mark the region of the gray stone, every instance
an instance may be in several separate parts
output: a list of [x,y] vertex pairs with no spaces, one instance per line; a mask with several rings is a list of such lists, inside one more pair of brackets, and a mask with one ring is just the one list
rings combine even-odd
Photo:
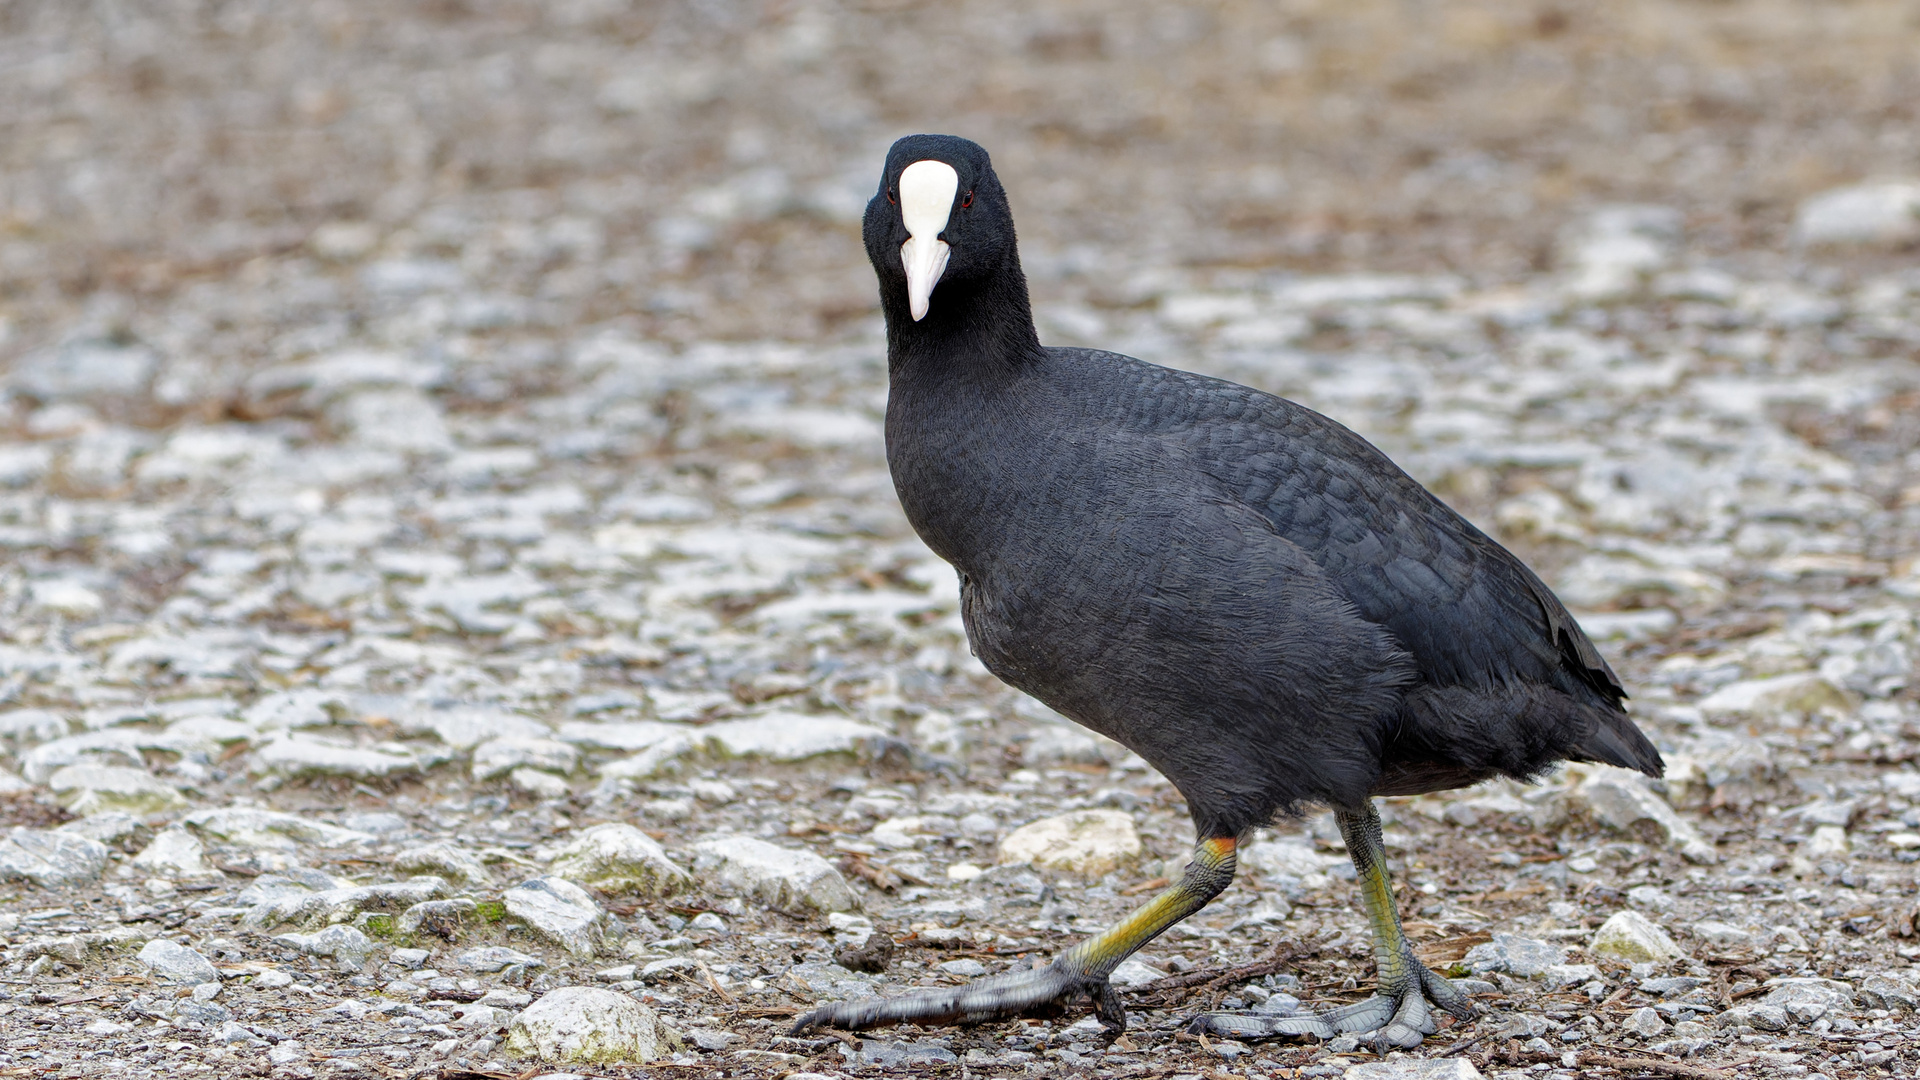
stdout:
[[414,905],[446,895],[446,881],[436,877],[417,877],[407,881],[364,886],[343,886],[309,892],[286,892],[260,903],[245,915],[243,921],[249,926],[270,927],[289,922],[313,924],[347,919],[363,911],[400,912]]
[[860,903],[838,870],[814,853],[783,848],[754,838],[734,836],[704,841],[695,845],[694,875],[719,894],[748,896],[778,911],[799,915],[857,910]]
[[188,803],[175,787],[140,768],[105,765],[75,764],[58,769],[48,777],[47,784],[67,809],[81,816],[114,811],[143,815],[181,808]]
[[394,744],[355,745],[334,739],[290,733],[264,743],[253,752],[252,769],[257,773],[290,776],[340,776],[365,779],[373,779],[415,772],[421,767],[418,758],[405,747]]
[[1770,980],[1768,984],[1772,989],[1758,1004],[1783,1008],[1789,1019],[1800,1024],[1810,1024],[1828,1015],[1851,1009],[1855,1003],[1853,988],[1843,983],[1819,978],[1796,977]]
[[203,877],[214,872],[205,862],[203,845],[191,831],[183,826],[174,825],[161,830],[154,838],[131,862],[136,869],[157,876],[188,879]]
[[1524,979],[1542,975],[1555,966],[1564,964],[1567,953],[1565,949],[1539,940],[1496,931],[1491,941],[1475,946],[1467,952],[1463,962],[1474,974],[1507,973]]
[[1753,935],[1742,929],[1725,923],[1711,920],[1696,922],[1691,928],[1693,936],[1711,947],[1725,949],[1745,947],[1753,943]]
[[392,867],[397,872],[439,876],[453,882],[474,885],[484,885],[490,882],[492,877],[483,861],[465,848],[450,843],[436,843],[403,850],[394,856]]
[[629,1062],[646,1063],[674,1053],[682,1044],[680,1037],[647,1006],[626,995],[612,990],[588,987],[567,987],[549,992],[520,1012],[510,1023],[505,1047],[508,1053],[554,1064],[611,1064]]
[[1626,963],[1659,962],[1683,958],[1687,955],[1665,931],[1635,911],[1623,910],[1609,917],[1595,933],[1588,946],[1589,953],[1598,958],[1615,959]]
[[1882,181],[1832,189],[1807,199],[1798,207],[1793,227],[1793,238],[1806,245],[1894,247],[1920,239],[1920,183],[1901,181]]
[[105,869],[111,853],[105,845],[86,837],[67,832],[36,830],[16,827],[0,840],[0,880],[26,879],[44,888],[80,885],[97,879]]
[[370,834],[333,825],[304,816],[257,808],[238,806],[194,812],[182,819],[184,823],[198,832],[241,847],[293,851],[301,844],[332,848],[373,845],[378,839]]
[[1788,1030],[1790,1020],[1787,1011],[1782,1007],[1763,1004],[1735,1005],[1714,1018],[1717,1025],[1724,1028],[1746,1026],[1762,1031],[1777,1032]]
[[1648,787],[1645,777],[1623,770],[1607,769],[1595,773],[1573,790],[1572,804],[1600,823],[1614,829],[1626,831],[1643,822],[1648,823],[1661,840],[1678,850],[1691,862],[1709,864],[1717,861],[1717,854],[1692,824],[1682,819],[1664,799]]
[[463,967],[479,973],[493,973],[512,968],[531,968],[544,966],[544,961],[537,957],[511,948],[500,946],[489,946],[466,951],[457,958],[457,962]]
[[510,736],[491,739],[476,746],[473,751],[472,772],[474,780],[485,780],[505,775],[522,766],[563,774],[573,770],[578,760],[578,751],[573,745],[553,739],[521,736]]
[[149,967],[156,976],[173,982],[191,985],[208,983],[217,984],[220,980],[219,972],[208,959],[196,950],[164,938],[156,938],[145,945],[137,956],[138,960]]
[[885,1069],[896,1069],[952,1063],[958,1060],[956,1055],[942,1045],[932,1042],[883,1042],[869,1038],[864,1042],[856,1060],[860,1065]]
[[458,931],[469,919],[477,909],[477,902],[467,898],[424,901],[410,906],[395,919],[394,930],[401,934],[433,933],[450,941],[455,939]]
[[1697,977],[1687,976],[1647,978],[1641,981],[1638,987],[1645,992],[1663,997],[1672,997],[1687,993],[1704,984],[1705,980]]
[[879,996],[875,986],[876,979],[870,974],[851,971],[836,964],[817,962],[805,962],[791,967],[783,978],[804,991],[808,997],[821,1001],[856,1000]]
[[312,933],[293,933],[277,935],[272,939],[275,943],[307,955],[333,959],[342,971],[361,971],[366,960],[376,949],[375,944],[361,931],[350,926],[333,925]]
[[1150,984],[1167,976],[1166,972],[1150,966],[1136,958],[1129,958],[1116,967],[1109,977],[1109,982],[1118,990],[1133,990]]
[[1861,1002],[1871,1008],[1912,1011],[1920,1008],[1920,980],[1908,973],[1875,973],[1865,978],[1859,986],[1858,997]]
[[547,876],[528,880],[502,894],[508,916],[521,923],[540,936],[560,946],[575,956],[583,959],[592,957],[598,949],[602,937],[606,915],[590,895],[578,885],[562,877]]
[[59,827],[59,831],[85,837],[130,854],[140,851],[152,840],[154,833],[140,818],[122,811],[107,811],[66,823]]
[[692,886],[691,876],[669,858],[659,843],[637,828],[622,823],[607,823],[584,829],[556,853],[550,871],[608,894],[662,896],[682,891]]
[[1144,849],[1130,815],[1118,810],[1088,809],[1041,819],[1014,830],[999,844],[999,861],[1003,864],[1028,863],[1038,868],[1060,870],[1095,879],[1139,858]]
[[1621,1022],[1621,1030],[1630,1035],[1644,1039],[1649,1039],[1659,1036],[1667,1030],[1667,1025],[1653,1007],[1643,1007],[1636,1010]]
[[853,752],[888,734],[877,728],[840,717],[816,716],[787,712],[775,712],[747,719],[719,722],[700,729],[701,737],[727,756],[754,757],[772,761],[798,761],[827,754]]
[[1549,991],[1556,991],[1567,987],[1580,986],[1601,978],[1601,973],[1597,966],[1590,964],[1557,964],[1549,967],[1539,975],[1545,989]]

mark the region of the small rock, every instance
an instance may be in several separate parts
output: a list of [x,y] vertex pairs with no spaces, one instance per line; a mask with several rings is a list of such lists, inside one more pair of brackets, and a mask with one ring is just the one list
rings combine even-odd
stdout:
[[1628,1034],[1645,1039],[1651,1039],[1667,1031],[1667,1025],[1653,1007],[1643,1007],[1636,1010],[1625,1020],[1621,1024],[1621,1030]]
[[1691,929],[1694,936],[1710,946],[1722,949],[1741,948],[1750,945],[1753,939],[1751,934],[1740,928],[1718,921],[1706,920],[1694,924]]
[[[406,881],[364,886],[342,886],[303,893],[292,888],[278,888],[243,916],[243,922],[250,926],[269,927],[288,922],[318,923],[339,921],[365,911],[399,912],[411,906],[446,895],[446,882],[436,877],[417,877]],[[243,891],[242,896],[264,884],[256,878],[255,886]]]
[[1463,962],[1474,974],[1505,973],[1524,978],[1532,978],[1542,975],[1555,966],[1564,964],[1567,949],[1538,940],[1496,931],[1489,942],[1474,946],[1466,955]]
[[1813,860],[1829,858],[1846,858],[1850,854],[1851,846],[1846,829],[1838,825],[1819,825],[1802,847],[1801,852],[1806,858]]
[[1819,978],[1782,978],[1769,981],[1772,990],[1757,1004],[1782,1008],[1789,1019],[1796,1023],[1810,1024],[1829,1014],[1849,1009],[1855,1004],[1855,993],[1846,984]]
[[578,749],[571,744],[552,739],[520,736],[508,736],[489,740],[473,747],[472,773],[474,780],[485,780],[505,775],[517,768],[524,767],[564,774],[573,771],[578,761]]
[[566,798],[571,792],[571,785],[564,777],[529,766],[521,766],[513,769],[508,775],[508,782],[516,790],[543,801],[551,801]]
[[838,870],[814,853],[783,848],[754,838],[734,836],[708,840],[695,845],[694,872],[713,890],[724,895],[749,896],[776,910],[796,915],[857,910],[860,903]]
[[672,1054],[682,1046],[679,1036],[664,1024],[652,1010],[629,996],[612,990],[588,987],[566,987],[547,993],[519,1013],[510,1024],[505,1045],[506,1052],[555,1064],[608,1064],[624,1062],[648,1062]]
[[968,957],[939,963],[936,967],[940,970],[950,974],[970,979],[984,976],[987,972],[985,965]]
[[1118,989],[1125,990],[1137,989],[1167,977],[1167,973],[1143,962],[1136,958],[1129,958],[1116,967],[1109,977],[1109,983]]
[[938,1043],[924,1042],[884,1043],[870,1039],[865,1040],[857,1059],[861,1065],[886,1069],[893,1069],[950,1063],[959,1060],[952,1052]]
[[397,872],[436,875],[454,882],[475,885],[484,885],[491,881],[491,875],[480,858],[465,849],[452,844],[441,843],[407,849],[397,854],[393,861],[393,867]]
[[854,972],[834,964],[807,961],[788,970],[787,978],[803,987],[816,999],[822,1001],[854,1000],[877,997],[873,976]]
[[204,859],[204,847],[199,839],[184,826],[174,825],[161,830],[154,838],[131,862],[134,866],[146,872],[164,877],[189,879],[203,877],[213,872]]
[[1644,992],[1666,998],[1685,994],[1704,984],[1705,980],[1691,976],[1673,976],[1665,977],[1648,978],[1641,980],[1639,987]]
[[671,860],[657,841],[632,825],[610,823],[589,827],[569,841],[556,855],[550,869],[554,873],[612,895],[667,896],[684,890],[692,886],[691,876]]
[[137,958],[151,969],[155,975],[173,982],[191,985],[207,983],[218,984],[220,980],[219,972],[207,958],[195,950],[168,939],[156,938],[142,948]]
[[1910,1011],[1920,1009],[1920,980],[1906,974],[1876,973],[1863,980],[1859,987],[1860,1002],[1868,1007]]
[[1717,853],[1692,824],[1684,819],[1662,798],[1648,787],[1645,777],[1623,770],[1605,769],[1592,774],[1571,793],[1572,804],[1603,825],[1627,832],[1642,822],[1649,823],[1662,842],[1678,849],[1685,858],[1694,863],[1711,863],[1717,861]]
[[357,972],[363,968],[366,960],[377,948],[363,932],[353,927],[337,924],[312,933],[292,933],[274,936],[275,943],[307,955],[334,959],[340,970]]
[[1735,1005],[1715,1018],[1716,1025],[1724,1028],[1746,1026],[1757,1030],[1773,1032],[1785,1031],[1789,1026],[1789,1018],[1785,1009],[1778,1006],[1759,1004]]
[[1684,958],[1686,954],[1665,931],[1635,911],[1622,910],[1609,917],[1596,932],[1588,947],[1589,953],[1595,957],[1616,959],[1627,963],[1658,962]]
[[1854,699],[1845,691],[1817,673],[1799,672],[1758,679],[1733,682],[1720,688],[1698,702],[1698,708],[1709,714],[1720,713],[1772,718],[1802,716],[1826,709],[1851,710],[1855,704]]
[[333,775],[364,779],[379,778],[419,771],[419,761],[412,752],[396,744],[355,745],[331,739],[291,733],[265,743],[253,752],[252,770],[257,773],[291,776]]
[[602,937],[605,913],[587,892],[574,882],[558,876],[546,876],[528,880],[502,894],[508,915],[581,959],[591,958],[596,952]]
[[491,946],[468,950],[460,955],[456,962],[467,969],[481,973],[493,973],[516,967],[531,968],[544,966],[544,961],[537,957],[511,948],[500,946]]
[[333,825],[305,816],[249,807],[227,807],[213,810],[197,811],[184,817],[183,823],[199,832],[238,846],[292,852],[302,843],[329,848],[371,845],[378,839],[370,834]]
[[1920,240],[1920,183],[1892,181],[1835,188],[1805,200],[1798,209],[1793,228],[1794,239],[1809,246],[1844,245],[1894,247]]
[[125,812],[109,811],[72,821],[60,826],[59,831],[86,837],[129,854],[135,853],[145,848],[152,840],[154,833],[141,819]]
[[851,753],[887,735],[879,728],[838,717],[814,716],[789,712],[775,712],[752,718],[714,723],[699,730],[701,736],[728,756],[761,758],[772,761],[792,762],[831,753]]
[[1038,868],[1061,870],[1089,877],[1100,877],[1139,857],[1143,848],[1130,815],[1118,810],[1091,809],[1040,819],[1013,831],[1000,844],[1000,863],[1005,864],[1029,863]]
[[185,807],[188,803],[176,788],[140,768],[117,766],[77,764],[58,769],[46,781],[64,807],[81,817],[113,811],[144,815]]
[[431,952],[425,949],[409,948],[396,948],[389,955],[389,962],[397,966],[415,970],[422,968],[431,956]]
[[397,933],[409,935],[427,933],[452,941],[456,938],[461,927],[477,909],[477,903],[467,897],[426,901],[410,906],[395,919],[394,928]]
[[111,852],[104,844],[80,835],[59,831],[36,830],[16,827],[0,840],[0,880],[26,879],[44,888],[78,885],[97,879],[105,869]]
[[1671,895],[1655,886],[1641,885],[1628,890],[1626,895],[1631,903],[1638,907],[1655,911],[1667,911],[1673,909],[1674,901]]
[[1383,1061],[1365,1062],[1349,1066],[1342,1075],[1345,1080],[1481,1080],[1483,1075],[1471,1062],[1459,1057],[1435,1059],[1399,1058]]
[[1601,978],[1601,973],[1594,964],[1556,964],[1547,968],[1540,977],[1545,989],[1551,992],[1567,987],[1583,985]]

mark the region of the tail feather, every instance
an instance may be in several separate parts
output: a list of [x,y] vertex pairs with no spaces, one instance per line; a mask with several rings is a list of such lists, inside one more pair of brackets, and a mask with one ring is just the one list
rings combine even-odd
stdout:
[[1568,755],[1573,760],[1597,762],[1635,770],[1656,778],[1664,774],[1664,762],[1656,748],[1625,713],[1592,711],[1599,714],[1592,732],[1572,748]]

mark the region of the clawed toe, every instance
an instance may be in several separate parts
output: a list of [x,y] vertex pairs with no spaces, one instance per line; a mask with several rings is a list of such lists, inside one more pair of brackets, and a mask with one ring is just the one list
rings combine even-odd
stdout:
[[1240,1013],[1209,1013],[1196,1017],[1189,1029],[1193,1032],[1243,1039],[1283,1036],[1303,1036],[1327,1040],[1352,1033],[1377,1050],[1412,1049],[1438,1030],[1434,1003],[1460,1019],[1470,1019],[1476,1013],[1469,999],[1449,982],[1421,967],[1398,993],[1389,990],[1360,1002],[1313,1015],[1282,1017]]

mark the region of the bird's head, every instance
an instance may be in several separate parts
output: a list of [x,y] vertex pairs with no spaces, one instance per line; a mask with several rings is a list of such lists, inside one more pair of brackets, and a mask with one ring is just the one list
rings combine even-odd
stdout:
[[867,207],[863,240],[887,298],[905,298],[907,311],[915,323],[923,319],[933,305],[935,288],[945,283],[948,292],[1002,270],[1016,245],[1006,195],[992,168],[987,151],[971,141],[954,136],[916,135],[897,140],[889,151],[878,191]]

